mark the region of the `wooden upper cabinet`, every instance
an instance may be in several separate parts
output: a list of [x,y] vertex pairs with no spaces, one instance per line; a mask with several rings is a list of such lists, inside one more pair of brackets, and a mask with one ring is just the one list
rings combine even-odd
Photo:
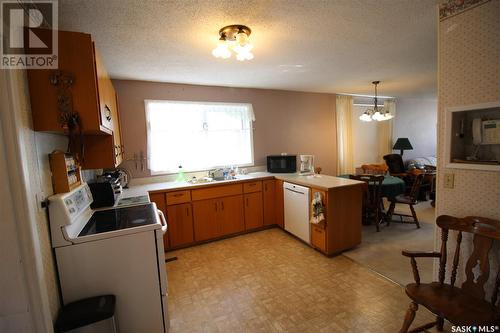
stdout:
[[262,192],[255,192],[251,193],[244,194],[244,201],[245,223],[245,229],[249,230],[261,227],[263,226],[263,203]]
[[276,211],[276,184],[275,180],[264,180],[263,183],[263,221],[264,225],[268,225],[277,224]]
[[[58,133],[64,132],[60,122],[60,113],[58,107],[58,88],[50,82],[50,78],[54,72],[59,71],[63,74],[73,75],[73,82],[71,89],[73,111],[79,113],[84,134],[112,134],[113,127],[112,118],[113,109],[109,113],[100,106],[112,97],[111,92],[106,92],[112,84],[100,60],[96,58],[94,44],[89,34],[74,32],[58,31],[58,60],[59,66],[58,70],[48,69],[34,69],[28,70],[28,77],[34,130]],[[52,33],[48,30],[40,29],[38,33]]]
[[99,97],[99,112],[101,123],[103,126],[109,129],[113,129],[113,123],[114,117],[117,113],[115,103],[116,105],[115,92],[110,79],[97,49],[93,44],[95,59],[95,65],[96,71],[97,85]]

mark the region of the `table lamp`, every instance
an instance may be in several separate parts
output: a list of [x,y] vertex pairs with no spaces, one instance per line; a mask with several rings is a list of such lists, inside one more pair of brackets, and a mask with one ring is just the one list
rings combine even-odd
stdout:
[[400,154],[402,157],[404,150],[412,150],[413,148],[408,138],[398,138],[396,142],[393,147],[393,150],[400,150]]

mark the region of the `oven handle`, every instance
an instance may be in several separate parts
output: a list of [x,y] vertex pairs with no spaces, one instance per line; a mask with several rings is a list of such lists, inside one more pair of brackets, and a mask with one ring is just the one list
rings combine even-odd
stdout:
[[162,226],[162,232],[165,234],[167,230],[167,222],[164,214],[161,210],[157,209],[158,215],[159,215]]

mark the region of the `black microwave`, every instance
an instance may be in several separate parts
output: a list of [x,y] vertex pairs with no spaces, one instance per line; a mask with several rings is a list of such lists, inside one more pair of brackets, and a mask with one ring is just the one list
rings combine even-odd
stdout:
[[267,171],[271,173],[296,173],[297,164],[296,155],[268,155],[267,158]]

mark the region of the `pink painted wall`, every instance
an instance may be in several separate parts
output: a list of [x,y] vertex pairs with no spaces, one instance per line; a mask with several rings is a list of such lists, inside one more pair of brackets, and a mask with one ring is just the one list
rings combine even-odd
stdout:
[[[112,80],[118,96],[121,121],[122,134],[126,152],[126,158],[132,158],[134,153],[138,153],[142,150],[146,155],[147,147],[144,99],[150,99],[192,101],[225,102],[233,102],[252,103],[256,119],[254,123],[254,147],[255,165],[265,165],[265,156],[283,152],[301,154],[312,154],[316,156],[316,165],[322,167],[324,174],[336,175],[336,138],[335,115],[335,94],[326,94],[256,89],[219,87],[122,80]],[[149,171],[136,170],[134,161],[127,161],[121,165],[132,171],[133,177],[142,177],[150,175]]]

